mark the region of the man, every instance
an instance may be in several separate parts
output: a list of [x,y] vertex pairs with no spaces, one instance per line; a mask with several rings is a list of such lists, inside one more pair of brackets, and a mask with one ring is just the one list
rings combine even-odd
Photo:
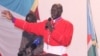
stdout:
[[44,49],[43,47],[44,54],[41,56],[45,55],[43,56],[49,56],[47,55],[51,56],[48,54],[52,54],[52,56],[56,55],[57,56],[68,56],[66,52],[66,47],[69,46],[69,45],[71,42],[72,37],[73,33],[73,27],[72,23],[71,23],[68,21],[64,20],[61,16],[62,12],[63,12],[63,8],[61,4],[53,4],[52,8],[51,9],[51,17],[49,19],[39,23],[29,23],[20,19],[18,19],[12,16],[12,14],[8,11],[4,11],[2,12],[4,16],[8,18],[10,20],[12,20],[15,26],[24,30],[28,32],[37,34],[43,36],[44,40]]
[[[36,34],[27,32],[28,31],[23,31],[21,44],[19,49],[18,56],[29,56],[38,55],[43,52],[42,48],[43,50],[43,45],[42,41],[43,43],[41,36],[37,36]],[[26,17],[26,21],[30,23],[34,23],[37,22],[37,19],[34,13],[33,12],[29,12]],[[38,43],[38,46],[35,46],[35,45],[32,47],[33,42],[37,40],[38,38],[39,40],[37,41],[42,43]]]

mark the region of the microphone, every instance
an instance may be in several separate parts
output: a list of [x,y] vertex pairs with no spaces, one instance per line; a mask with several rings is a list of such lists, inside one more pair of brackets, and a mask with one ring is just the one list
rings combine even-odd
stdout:
[[52,19],[53,18],[49,17],[47,23],[46,21],[45,29],[49,29],[51,33],[53,31],[54,27],[54,25],[52,23]]
[[37,37],[32,43],[31,47],[33,50],[40,44],[42,40],[41,37]]
[[51,21],[52,20],[50,16],[48,19],[48,21]]

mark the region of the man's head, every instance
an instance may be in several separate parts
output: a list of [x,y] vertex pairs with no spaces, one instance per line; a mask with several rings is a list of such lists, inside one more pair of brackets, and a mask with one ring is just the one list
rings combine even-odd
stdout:
[[61,15],[63,11],[62,5],[60,4],[54,4],[53,6],[52,4],[51,12],[51,16],[54,20],[55,19],[61,16]]
[[26,21],[32,23],[33,22],[37,22],[37,19],[34,13],[30,12],[30,13],[26,15]]

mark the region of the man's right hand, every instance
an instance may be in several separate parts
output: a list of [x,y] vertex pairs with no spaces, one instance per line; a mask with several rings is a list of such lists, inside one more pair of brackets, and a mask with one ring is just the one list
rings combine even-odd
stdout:
[[10,12],[10,11],[5,10],[2,12],[2,16],[5,17],[10,20],[14,18],[13,17],[11,13]]

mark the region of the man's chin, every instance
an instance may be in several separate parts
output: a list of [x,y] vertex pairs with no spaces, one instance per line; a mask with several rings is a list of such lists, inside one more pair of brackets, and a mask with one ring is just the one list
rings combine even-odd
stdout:
[[53,20],[57,19],[59,17],[54,17]]
[[53,20],[57,18],[56,17],[52,17]]

